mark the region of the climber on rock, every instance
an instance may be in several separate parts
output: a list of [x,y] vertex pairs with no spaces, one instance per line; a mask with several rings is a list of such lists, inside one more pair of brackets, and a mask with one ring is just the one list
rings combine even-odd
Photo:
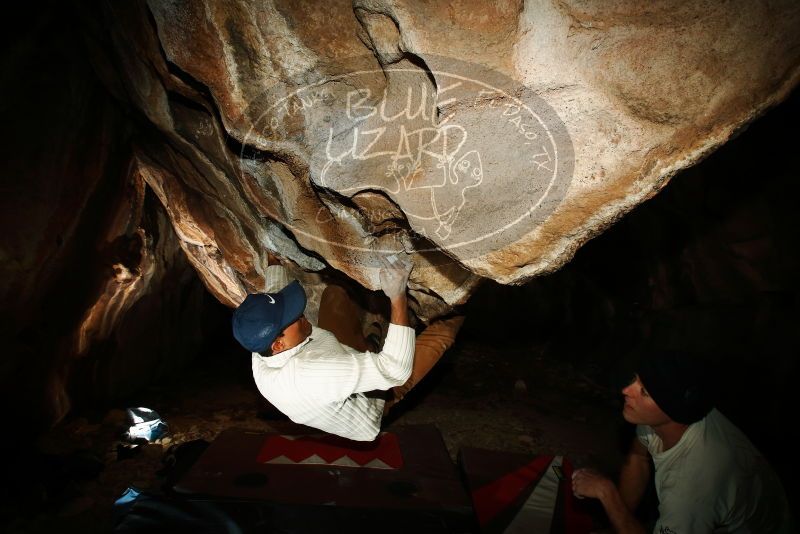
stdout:
[[412,266],[407,258],[384,259],[380,274],[381,289],[389,298],[391,306],[390,323],[380,352],[367,340],[361,330],[361,310],[341,286],[329,285],[324,291],[320,302],[318,326],[312,326],[305,316],[306,294],[299,282],[289,280],[287,269],[271,254],[266,273],[266,294],[249,294],[233,314],[233,335],[241,345],[252,353],[252,370],[257,387],[265,398],[293,421],[353,440],[370,441],[378,435],[383,414],[422,379],[453,343],[464,317],[458,316],[432,323],[415,340],[415,331],[410,327],[406,289]]
[[741,431],[712,406],[710,391],[713,379],[699,361],[683,353],[669,351],[651,354],[645,359],[633,381],[622,392],[625,398],[623,418],[637,425],[637,435],[621,471],[619,485],[590,469],[575,470],[572,485],[576,496],[600,499],[616,532],[625,533],[645,532],[645,528],[633,515],[646,489],[651,473],[651,458],[655,467],[655,487],[659,502],[659,515],[653,532],[657,534],[682,533],[741,532],[775,533],[794,532],[785,493],[774,471]]

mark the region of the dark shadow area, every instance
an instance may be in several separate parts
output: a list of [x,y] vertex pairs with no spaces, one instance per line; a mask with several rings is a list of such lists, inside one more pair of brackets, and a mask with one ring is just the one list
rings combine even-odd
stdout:
[[800,177],[796,161],[796,125],[800,119],[800,95],[796,92],[699,164],[677,175],[659,195],[638,207],[604,233],[583,246],[570,263],[556,273],[535,280],[520,288],[486,282],[467,304],[468,316],[460,343],[489,343],[508,352],[527,351],[536,346],[543,358],[595,369],[594,381],[616,391],[628,382],[638,357],[649,349],[666,348],[683,350],[715,360],[715,379],[720,409],[744,431],[780,472],[793,503],[799,496],[789,478],[799,467],[792,451],[799,433],[791,421],[800,342],[798,292],[799,253],[796,245],[800,232],[796,219]]

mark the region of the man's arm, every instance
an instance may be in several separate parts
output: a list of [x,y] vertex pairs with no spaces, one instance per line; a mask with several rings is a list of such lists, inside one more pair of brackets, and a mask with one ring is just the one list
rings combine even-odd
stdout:
[[645,530],[627,507],[615,485],[612,481],[591,469],[578,469],[573,474],[572,482],[574,494],[579,498],[588,497],[599,499],[603,506],[615,532],[619,534],[644,534]]
[[389,298],[391,304],[390,323],[382,350],[378,354],[368,352],[356,355],[344,352],[328,355],[323,362],[316,360],[308,362],[301,360],[294,363],[303,369],[304,382],[311,385],[310,390],[321,400],[331,402],[345,400],[350,394],[378,390],[385,390],[405,383],[412,371],[415,346],[415,331],[409,327],[407,284],[412,265],[405,259],[396,259],[395,262],[386,261],[380,273],[381,288]]
[[396,255],[392,255],[387,258],[382,258],[383,267],[380,271],[379,279],[381,285],[381,289],[390,300],[391,304],[391,308],[390,323],[403,326],[409,326],[407,291],[408,281],[413,265],[408,258],[401,258]]
[[648,451],[637,437],[635,437],[621,470],[619,482],[619,492],[624,503],[631,512],[635,511],[642,499],[651,475],[650,456]]
[[598,496],[616,533],[621,534],[645,534],[645,530],[643,526],[635,517],[624,501],[620,493],[610,480],[606,489]]
[[[382,351],[375,358],[377,366],[385,370],[383,374],[390,375],[400,383],[385,384],[378,389],[386,389],[405,383],[412,371],[415,346],[415,335],[409,324],[407,289],[408,281],[413,265],[406,256],[391,255],[387,258],[382,258],[383,267],[379,276],[382,290],[390,300],[390,324]],[[359,391],[370,391],[361,385]]]
[[406,294],[405,293],[390,300],[391,305],[390,320],[391,323],[396,325],[409,327],[410,323],[408,313],[408,300]]
[[[411,374],[415,347],[415,334],[409,325],[407,287],[409,278],[413,265],[407,257],[390,256],[382,260],[383,265],[379,277],[382,290],[390,300],[390,323],[382,350],[376,355],[368,354],[366,359],[360,359],[359,363],[362,368],[353,392],[362,392],[377,389],[385,390],[403,384]],[[373,368],[377,373],[371,372]]]
[[618,533],[645,533],[644,526],[632,515],[643,495],[650,477],[649,453],[637,437],[635,438],[621,471],[619,489],[607,478],[592,470],[586,469],[576,470],[573,476],[573,491],[577,496],[596,498],[600,500],[614,529]]

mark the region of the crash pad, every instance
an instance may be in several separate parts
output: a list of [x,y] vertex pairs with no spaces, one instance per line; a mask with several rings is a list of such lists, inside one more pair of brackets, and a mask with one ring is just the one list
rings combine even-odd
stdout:
[[309,433],[307,427],[298,427],[298,433],[288,432],[269,434],[232,429],[222,432],[174,487],[175,492],[226,501],[268,503],[273,507],[290,506],[294,509],[309,507],[309,514],[319,513],[319,507],[336,508],[339,519],[342,509],[359,510],[363,527],[374,519],[374,526],[390,530],[401,522],[409,526],[428,524],[434,531],[451,532],[473,531],[474,517],[470,499],[451,460],[438,429],[432,425],[408,425],[381,435],[374,443],[355,442],[321,433]]
[[571,488],[571,476],[574,468],[569,460],[560,456],[520,454],[473,448],[463,448],[459,455],[459,465],[468,488],[481,532],[504,532],[508,533],[525,532],[587,534],[596,528],[596,510],[594,504],[576,499]]
[[263,463],[343,466],[379,469],[400,469],[403,464],[402,455],[396,433],[383,431],[373,442],[355,442],[335,435],[271,435],[266,438],[256,460]]

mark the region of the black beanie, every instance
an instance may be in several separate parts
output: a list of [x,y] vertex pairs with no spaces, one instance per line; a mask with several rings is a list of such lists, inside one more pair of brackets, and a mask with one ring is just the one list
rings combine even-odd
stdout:
[[689,424],[699,421],[707,415],[713,407],[712,383],[708,380],[709,375],[707,366],[700,358],[676,351],[655,351],[647,354],[640,365],[638,373],[639,378],[649,394],[665,414],[678,423]]

